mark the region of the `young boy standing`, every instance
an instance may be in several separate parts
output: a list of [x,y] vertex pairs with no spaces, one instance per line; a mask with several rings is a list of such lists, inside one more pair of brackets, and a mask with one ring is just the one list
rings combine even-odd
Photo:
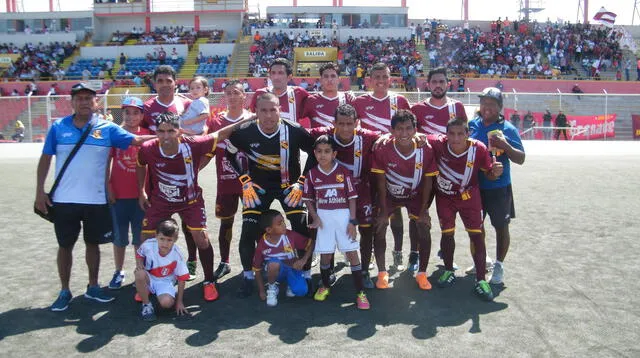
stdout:
[[314,295],[314,299],[318,301],[324,301],[330,293],[331,260],[337,245],[338,249],[345,254],[350,264],[355,287],[357,294],[356,301],[358,309],[369,309],[369,303],[364,291],[362,276],[362,267],[358,256],[359,244],[356,238],[356,226],[358,222],[356,218],[356,204],[357,192],[352,182],[351,171],[336,162],[336,143],[327,135],[322,135],[314,143],[314,154],[319,165],[309,170],[304,186],[304,200],[312,220],[308,227],[317,229],[315,252],[321,254],[321,275],[323,284]]
[[[286,282],[288,286],[287,291],[287,297],[300,296],[305,296],[309,290],[302,271],[303,267],[310,257],[313,251],[311,246],[312,242],[309,238],[287,229],[283,215],[278,210],[268,209],[261,213],[260,225],[264,233],[258,242],[253,259],[252,268],[255,274],[255,280],[258,287],[259,295],[262,300],[266,300],[266,304],[272,307],[277,305],[278,301],[277,297],[279,292],[278,282]],[[262,273],[263,268],[267,274],[267,287],[266,294]],[[305,250],[303,258],[298,258],[297,250]]]
[[477,140],[469,139],[469,130],[466,118],[457,117],[448,121],[446,129],[446,136],[442,135],[428,141],[434,149],[439,172],[436,178],[436,206],[442,233],[440,244],[445,270],[438,280],[438,286],[447,287],[455,283],[455,277],[453,263],[455,244],[454,238],[456,214],[459,213],[470,238],[471,252],[476,269],[476,281],[475,292],[482,299],[488,301],[493,300],[493,293],[485,278],[486,272],[486,248],[484,235],[482,207],[478,177],[480,171],[484,172],[487,177],[493,180],[502,174],[502,164],[491,160],[486,146]]
[[[138,248],[136,255],[135,279],[137,292],[142,300],[142,318],[146,321],[155,321],[156,317],[153,306],[149,300],[149,294],[155,294],[161,308],[168,309],[175,306],[176,313],[180,315],[188,313],[183,303],[183,298],[185,282],[190,276],[184,258],[175,244],[178,238],[179,227],[176,221],[172,219],[160,221],[156,230],[156,237],[148,239]],[[176,280],[178,284],[177,294],[175,288]]]
[[[112,161],[109,182],[109,201],[114,209],[115,227],[116,232],[113,243],[114,253],[115,271],[109,285],[109,289],[120,289],[124,281],[125,277],[123,269],[126,247],[129,243],[128,237],[130,226],[132,238],[131,242],[137,250],[140,245],[142,225],[142,221],[144,217],[144,211],[138,206],[138,196],[136,176],[136,160],[139,147],[131,146],[126,149],[113,148],[111,152]],[[148,129],[139,127],[143,117],[144,104],[142,100],[136,97],[128,97],[123,100],[122,105],[123,128],[129,132],[138,135],[147,135],[151,133]]]

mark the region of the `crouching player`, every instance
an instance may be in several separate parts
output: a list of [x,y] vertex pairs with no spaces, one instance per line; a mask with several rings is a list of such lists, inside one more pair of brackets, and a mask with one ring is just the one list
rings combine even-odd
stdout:
[[[259,295],[262,300],[266,300],[267,306],[276,306],[278,302],[277,296],[279,292],[278,283],[287,282],[287,297],[304,296],[308,293],[307,282],[302,272],[303,267],[312,255],[312,241],[308,238],[286,228],[284,217],[278,210],[268,209],[261,214],[260,226],[264,233],[258,242],[254,255],[252,264]],[[266,294],[262,273],[263,268],[267,275],[267,287]],[[303,258],[298,258],[297,250],[305,250]]]
[[[180,315],[188,313],[183,303],[183,297],[186,280],[190,277],[184,258],[175,244],[178,238],[179,227],[176,221],[171,218],[160,222],[156,230],[156,237],[148,239],[138,248],[136,255],[135,283],[137,292],[142,300],[142,318],[146,321],[154,321],[156,317],[153,306],[149,299],[149,294],[155,294],[160,307],[164,309],[169,309],[175,306],[176,313]],[[175,288],[176,280],[178,284],[177,293]]]
[[378,278],[376,284],[377,289],[388,289],[388,274],[385,267],[386,233],[386,228],[389,224],[389,217],[394,210],[403,206],[407,208],[410,220],[410,235],[418,242],[419,264],[416,280],[420,289],[425,290],[431,289],[426,273],[431,247],[429,207],[429,200],[432,190],[432,178],[438,174],[433,151],[431,145],[418,146],[418,138],[416,134],[416,118],[409,110],[400,110],[391,118],[391,126],[392,140],[375,149],[373,153],[373,163],[371,171],[375,176],[379,212],[375,222],[376,231],[374,241],[376,260],[378,267]]
[[440,135],[434,139],[430,138],[429,142],[434,150],[438,167],[438,174],[436,180],[436,206],[442,233],[440,246],[445,267],[445,271],[438,280],[438,286],[443,287],[451,286],[455,281],[453,262],[455,246],[454,238],[456,213],[459,213],[470,238],[470,248],[476,269],[476,281],[475,292],[482,299],[488,301],[493,300],[493,293],[485,278],[486,272],[486,248],[484,236],[482,207],[478,179],[478,174],[481,169],[489,179],[494,180],[502,174],[502,163],[490,159],[489,153],[485,145],[480,141],[469,139],[469,130],[466,119],[459,117],[449,120],[446,129],[446,136]]
[[322,285],[313,296],[316,301],[325,301],[330,291],[331,262],[337,245],[338,249],[345,254],[350,263],[352,275],[357,294],[356,301],[358,309],[369,309],[369,303],[364,292],[362,267],[358,256],[359,244],[356,238],[356,227],[358,223],[356,216],[356,204],[357,192],[352,182],[351,171],[343,166],[339,165],[335,158],[337,154],[335,141],[327,135],[322,135],[316,139],[314,146],[314,155],[319,164],[308,172],[304,185],[304,200],[312,219],[309,227],[317,229],[315,252],[321,254],[321,271]]

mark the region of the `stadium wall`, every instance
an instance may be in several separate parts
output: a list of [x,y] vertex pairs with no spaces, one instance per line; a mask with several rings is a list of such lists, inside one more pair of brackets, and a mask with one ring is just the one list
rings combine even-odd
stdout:
[[77,32],[57,32],[46,34],[26,34],[22,33],[12,34],[2,34],[2,43],[12,43],[17,46],[21,47],[28,43],[33,43],[35,44],[40,43],[47,44],[51,42],[58,42],[63,43],[70,42],[73,44],[80,40],[84,37],[84,31]]
[[[386,39],[387,37],[396,38],[409,39],[411,36],[411,31],[407,28],[367,29],[363,29],[339,28],[336,34],[340,42],[344,43],[351,37],[355,38],[362,37],[379,38]],[[332,38],[334,32],[330,29],[307,29],[271,28],[263,28],[259,29],[252,29],[252,36],[257,32],[263,35],[282,32],[287,33],[293,32],[295,36],[299,33],[304,34],[307,32],[314,36],[323,35],[330,39]]]
[[175,48],[180,57],[186,57],[188,53],[188,46],[184,44],[165,44],[163,45],[148,45],[126,46],[106,46],[84,47],[80,48],[81,58],[106,58],[119,59],[120,53],[124,53],[128,58],[139,57],[145,57],[147,53],[152,53],[156,51],[162,46],[167,53],[168,58],[173,48]]

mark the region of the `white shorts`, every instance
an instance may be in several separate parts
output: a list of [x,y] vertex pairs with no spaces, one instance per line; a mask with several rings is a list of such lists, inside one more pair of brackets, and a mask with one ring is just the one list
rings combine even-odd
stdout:
[[317,234],[315,248],[315,253],[326,254],[333,254],[337,247],[339,251],[343,253],[351,251],[358,251],[360,246],[357,238],[350,238],[347,233],[347,229],[349,222],[349,209],[344,209],[324,210],[320,209],[316,211],[322,222],[322,227],[317,230]]
[[163,294],[167,294],[175,298],[176,294],[176,289],[174,284],[171,280],[161,279],[155,277],[147,272],[149,279],[149,283],[148,288],[150,293],[155,294],[157,297]]

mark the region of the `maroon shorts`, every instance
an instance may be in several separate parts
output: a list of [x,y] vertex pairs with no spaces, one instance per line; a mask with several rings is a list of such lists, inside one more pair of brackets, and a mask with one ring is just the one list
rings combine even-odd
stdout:
[[215,214],[217,218],[222,219],[232,218],[236,213],[238,209],[238,205],[240,197],[240,194],[224,194],[218,193],[216,197],[216,203]]
[[421,192],[417,192],[416,194],[408,198],[404,199],[400,199],[387,195],[386,199],[387,209],[388,212],[386,214],[390,217],[395,209],[405,207],[409,214],[409,218],[412,220],[416,220],[419,218],[422,207],[423,196]]
[[356,217],[358,221],[360,226],[371,226],[373,222],[373,206],[371,196],[371,191],[369,186],[363,186],[362,190],[358,189],[358,195],[356,209]]
[[178,214],[183,222],[189,230],[200,231],[207,230],[206,220],[207,218],[204,203],[202,199],[198,199],[195,203],[178,205],[174,204],[154,203],[145,211],[145,216],[143,220],[142,232],[148,234],[155,233],[157,225],[163,220],[170,218],[174,214]]
[[482,204],[480,194],[478,190],[472,192],[470,199],[463,200],[458,196],[452,196],[436,193],[436,207],[442,233],[455,233],[455,228],[456,213],[459,213],[466,230],[470,233],[480,233],[483,227],[483,221]]

